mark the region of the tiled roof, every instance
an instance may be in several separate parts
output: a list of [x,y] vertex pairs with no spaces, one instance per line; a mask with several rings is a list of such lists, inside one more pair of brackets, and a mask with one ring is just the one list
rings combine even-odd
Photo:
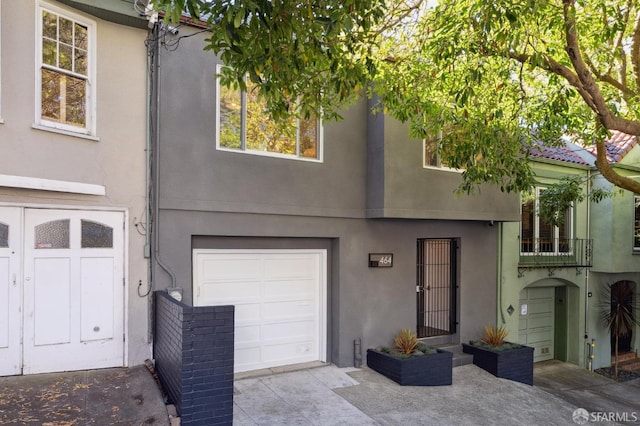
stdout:
[[[612,137],[606,141],[607,158],[610,163],[615,163],[621,161],[624,157],[634,146],[638,144],[636,136],[627,134],[617,131],[612,131]],[[595,158],[596,155],[596,145],[590,145],[585,147]]]
[[576,153],[576,150],[581,148],[567,142],[564,146],[556,147],[549,147],[542,144],[542,142],[537,142],[536,146],[530,148],[529,152],[532,157],[536,157],[583,165],[588,165],[589,163]]

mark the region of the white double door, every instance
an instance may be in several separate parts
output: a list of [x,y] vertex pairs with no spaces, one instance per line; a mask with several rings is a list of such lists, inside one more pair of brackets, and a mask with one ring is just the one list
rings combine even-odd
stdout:
[[0,207],[0,375],[27,374],[122,366],[124,362],[124,247],[123,213],[116,212]]

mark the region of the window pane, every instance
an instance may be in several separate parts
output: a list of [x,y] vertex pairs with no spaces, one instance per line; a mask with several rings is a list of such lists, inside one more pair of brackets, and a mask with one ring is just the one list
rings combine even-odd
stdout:
[[9,227],[7,224],[0,223],[0,247],[2,248],[6,248],[8,247]]
[[60,118],[60,83],[61,75],[57,72],[45,69],[42,69],[41,106],[42,110],[41,114],[43,118],[54,121],[58,121]]
[[42,117],[49,120],[65,124],[69,124],[84,127],[86,120],[86,81],[82,79],[66,75],[52,70],[42,69]]
[[284,124],[277,124],[269,118],[269,114],[263,102],[259,100],[257,95],[258,91],[253,84],[248,82],[246,96],[246,148],[252,150],[294,155],[296,154],[296,120],[293,118]]
[[554,252],[554,228],[549,224],[539,220],[539,252]]
[[314,119],[303,120],[303,119],[298,121],[299,129],[299,143],[300,147],[299,151],[301,157],[310,158],[318,159],[318,120]]
[[87,58],[88,52],[85,50],[76,48],[74,51],[74,71],[79,74],[87,75]]
[[113,248],[113,229],[110,227],[99,223],[86,220],[81,220],[81,248]]
[[57,66],[57,43],[53,40],[43,39],[42,52],[42,63],[53,66]]
[[427,166],[437,167],[438,165],[437,145],[435,140],[424,140],[424,153],[425,151],[424,165]]
[[635,206],[635,210],[634,233],[634,248],[639,248],[640,250],[640,197],[634,197]]
[[534,200],[529,200],[522,203],[521,223],[521,252],[535,252],[535,239],[534,241],[535,233],[535,204]]
[[72,46],[66,44],[60,43],[59,46],[59,62],[58,67],[68,71],[72,71],[72,57],[73,51]]
[[64,219],[45,223],[35,227],[35,249],[60,249],[69,248],[69,235],[70,219]]
[[75,25],[75,29],[74,46],[79,49],[88,50],[88,31],[87,27],[76,23]]
[[559,239],[558,244],[558,251],[562,253],[567,253],[571,252],[571,236],[572,224],[571,209],[567,209],[564,213],[563,223],[559,225],[558,230]]
[[221,147],[239,149],[241,146],[241,91],[219,86],[220,96],[219,94],[220,102],[220,141],[219,143]]
[[43,36],[50,39],[57,40],[57,15],[53,14],[43,10],[43,14],[42,25]]
[[84,127],[85,125],[85,117],[86,82],[82,79],[69,76],[66,76],[66,123]]
[[71,45],[73,44],[73,22],[60,16],[59,21],[59,41],[66,44]]

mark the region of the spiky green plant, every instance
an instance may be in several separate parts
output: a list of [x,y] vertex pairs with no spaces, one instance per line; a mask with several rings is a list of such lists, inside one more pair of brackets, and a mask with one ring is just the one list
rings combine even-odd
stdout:
[[407,355],[411,355],[414,351],[420,342],[418,341],[415,333],[410,329],[406,328],[401,330],[394,338],[394,343],[397,350],[401,353]]
[[495,348],[502,345],[508,334],[508,330],[503,326],[491,326],[485,325],[485,334],[480,340],[481,343],[488,345]]

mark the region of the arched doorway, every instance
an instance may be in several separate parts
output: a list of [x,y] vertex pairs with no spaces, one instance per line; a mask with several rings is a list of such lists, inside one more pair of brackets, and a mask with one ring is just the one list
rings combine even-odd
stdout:
[[[614,283],[611,287],[611,293],[610,295],[611,309],[612,314],[617,309],[633,309],[633,305],[635,294],[635,283],[625,280]],[[631,352],[633,332],[632,329],[625,335],[620,335],[618,341],[618,353]],[[615,351],[616,337],[614,333],[610,333],[611,351],[612,355],[615,355]]]

